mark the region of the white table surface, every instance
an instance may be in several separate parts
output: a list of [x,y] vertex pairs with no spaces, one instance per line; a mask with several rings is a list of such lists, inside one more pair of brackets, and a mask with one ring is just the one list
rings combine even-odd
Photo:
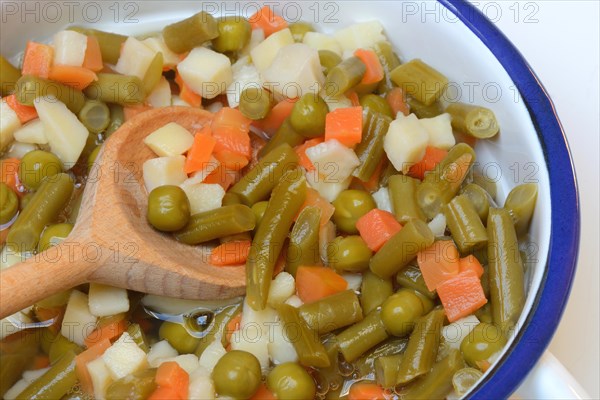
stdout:
[[567,136],[574,158],[581,196],[582,236],[578,268],[571,296],[561,323],[549,349],[565,366],[593,399],[600,399],[600,331],[599,225],[599,191],[600,173],[599,160],[599,95],[600,3],[596,0],[571,1],[563,0],[555,1],[472,1],[477,7],[488,15],[522,53],[545,86],[553,100]]

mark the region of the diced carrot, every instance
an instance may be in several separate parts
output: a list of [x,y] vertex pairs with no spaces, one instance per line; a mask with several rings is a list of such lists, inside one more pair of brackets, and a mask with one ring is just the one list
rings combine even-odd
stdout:
[[245,156],[239,153],[231,151],[227,149],[223,149],[219,151],[215,151],[214,156],[222,165],[229,170],[238,171],[242,169],[247,166],[250,160]]
[[230,186],[235,182],[235,176],[236,172],[234,171],[227,170],[223,164],[219,164],[215,170],[211,174],[207,176],[203,182],[209,184],[218,184],[222,186],[226,192]]
[[41,354],[35,356],[31,369],[36,370],[48,367],[50,364],[50,360],[48,356],[43,354]]
[[332,269],[327,267],[307,266],[301,266],[297,269],[296,276],[296,287],[298,295],[304,303],[310,303],[320,299],[342,291],[347,288],[347,283],[345,279],[339,275]]
[[249,22],[251,23],[252,29],[262,29],[266,38],[272,34],[278,31],[285,29],[288,25],[287,21],[280,16],[274,13],[274,12],[269,6],[265,6],[258,11],[249,18]]
[[21,185],[18,176],[18,172],[19,168],[20,160],[16,158],[8,158],[0,161],[0,182],[5,183],[9,187],[16,193],[20,195],[23,193],[19,189]]
[[189,381],[189,375],[176,361],[163,362],[158,368],[155,379],[156,384],[160,387],[172,388],[178,395],[180,399],[188,399]]
[[155,389],[148,399],[149,400],[183,400],[187,398],[179,396],[179,391],[173,388],[169,387],[164,387],[160,386]]
[[134,117],[139,114],[152,109],[152,107],[148,105],[142,104],[140,105],[135,105],[125,106],[123,107],[124,117],[125,121],[132,119]]
[[358,382],[353,384],[350,388],[348,395],[348,400],[386,400],[390,398],[390,394],[382,387],[375,383],[362,382]]
[[360,106],[360,103],[358,95],[355,90],[352,90],[348,92],[347,91],[346,95],[351,102],[351,103],[353,107],[357,107]]
[[467,270],[445,281],[437,286],[437,291],[449,321],[453,322],[471,314],[487,303],[487,301],[479,278],[473,270]]
[[417,258],[418,264],[424,279],[427,287],[430,291],[434,291],[443,282],[456,276],[459,272],[459,255],[456,246],[452,240],[435,241],[434,244],[426,249],[418,253]]
[[223,266],[240,265],[246,262],[252,242],[248,240],[249,241],[237,241],[224,243],[216,247],[211,251],[210,262],[212,265]]
[[101,356],[111,345],[109,339],[105,338],[86,350],[79,354],[75,358],[75,371],[84,392],[93,395],[94,391],[92,380],[87,368],[87,364]]
[[51,46],[38,43],[32,41],[28,41],[25,49],[22,67],[22,75],[34,75],[43,78],[48,79],[54,55],[54,51]]
[[404,96],[403,90],[399,87],[395,87],[389,91],[386,95],[386,99],[388,103],[392,110],[394,117],[400,112],[407,116],[409,115],[410,109],[408,104]]
[[352,147],[360,142],[362,138],[362,107],[339,108],[327,114],[326,117],[325,141],[335,139],[347,147]]
[[86,68],[94,72],[99,72],[104,68],[103,63],[102,56],[99,43],[97,38],[93,36],[88,36],[86,50],[82,67]]
[[379,250],[390,238],[402,229],[402,225],[397,221],[394,215],[386,211],[378,209],[373,209],[357,220],[356,226],[362,238],[370,249],[375,252]]
[[319,208],[321,211],[320,226],[324,226],[331,218],[336,208],[328,201],[320,195],[318,191],[314,189],[309,187],[307,188],[307,192],[305,201],[294,219],[295,221],[300,213],[305,207],[312,206]]
[[49,79],[56,81],[75,88],[79,90],[82,90],[98,79],[96,74],[90,70],[82,67],[62,65],[53,65],[50,70]]
[[286,99],[281,101],[274,106],[269,113],[264,119],[253,122],[253,125],[265,132],[269,136],[274,135],[279,128],[283,123],[285,119],[289,117],[292,111],[294,105],[297,99]]
[[185,172],[188,174],[201,170],[210,160],[211,155],[214,149],[217,140],[211,134],[210,126],[207,123],[200,131],[195,134],[192,146],[188,152],[186,158],[186,162],[184,168]]
[[412,177],[417,178],[422,180],[424,177],[426,172],[434,170],[437,165],[445,158],[448,152],[445,150],[441,149],[431,146],[427,146],[426,149],[425,154],[421,160],[415,164],[411,166],[407,174]]
[[375,170],[367,182],[360,181],[362,185],[367,191],[372,192],[376,191],[379,188],[381,175],[385,165],[386,165],[387,159],[386,157],[382,157]]
[[294,149],[299,158],[299,162],[302,167],[308,172],[315,170],[314,166],[306,154],[306,150],[311,147],[315,146],[323,142],[323,138],[315,138],[307,140],[302,144],[294,148]]
[[354,52],[354,56],[358,57],[366,66],[366,71],[361,81],[362,84],[371,84],[376,83],[380,81],[384,78],[384,71],[378,56],[373,50],[367,49],[358,49]]
[[33,107],[24,105],[18,102],[15,95],[12,94],[4,98],[9,107],[16,113],[21,123],[23,124],[38,117],[37,110]]
[[128,324],[127,319],[121,319],[98,328],[93,331],[85,338],[84,343],[86,347],[90,348],[96,344],[106,339],[112,341],[116,339],[121,336],[121,334],[127,330]]
[[250,399],[251,400],[275,400],[277,399],[273,392],[270,391],[264,383],[261,383],[258,390],[257,391]]
[[484,274],[484,270],[479,260],[472,254],[460,259],[459,264],[459,273],[467,271],[473,271],[479,279]]
[[215,152],[227,150],[241,154],[249,158],[251,157],[251,149],[249,132],[249,128],[252,121],[244,116],[239,110],[226,107],[224,107],[215,114],[211,125],[212,133],[217,142],[215,146]]
[[242,314],[243,313],[239,312],[233,316],[228,322],[225,329],[226,340],[229,344],[230,343],[232,334],[240,329],[242,317]]
[[175,82],[179,88],[179,97],[184,101],[191,105],[190,106],[198,108],[202,108],[202,97],[196,93],[185,83],[177,71],[175,77]]

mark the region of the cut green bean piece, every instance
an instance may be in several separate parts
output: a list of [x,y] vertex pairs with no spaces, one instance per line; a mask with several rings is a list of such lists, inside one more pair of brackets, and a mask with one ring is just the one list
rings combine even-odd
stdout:
[[233,317],[241,312],[242,304],[233,304],[235,305],[226,306],[219,310],[215,313],[214,322],[210,330],[200,341],[195,351],[196,356],[200,357],[206,348],[217,338],[221,338],[221,343],[226,347],[227,335],[233,332],[227,332],[227,325]]
[[355,152],[361,164],[354,170],[353,175],[362,181],[367,182],[373,175],[377,168],[381,159],[384,155],[383,141],[391,123],[392,119],[382,114],[367,112],[363,129],[363,137],[361,141],[356,147]]
[[53,81],[48,80],[30,75],[24,75],[17,82],[15,93],[18,102],[24,105],[33,106],[36,98],[44,96],[53,96],[67,106],[73,113],[78,114],[84,105],[86,100],[84,94],[80,91],[72,87]]
[[462,254],[466,254],[475,249],[483,248],[487,243],[488,239],[487,232],[474,206],[468,197],[464,195],[458,195],[446,206],[444,213],[446,217],[447,224],[453,239]]
[[53,340],[50,346],[48,355],[51,365],[57,362],[66,352],[72,351],[77,354],[81,353],[83,350],[80,346],[72,342],[65,337],[59,332]]
[[373,46],[373,49],[377,55],[384,71],[384,78],[378,85],[378,93],[382,94],[392,89],[394,86],[390,78],[390,73],[401,63],[399,58],[393,50],[391,43],[384,41],[380,41]]
[[253,87],[248,87],[242,91],[240,98],[239,109],[244,116],[253,120],[259,120],[265,118],[271,110],[272,104],[271,94],[263,88]]
[[391,388],[395,386],[399,370],[399,366],[403,356],[402,354],[398,354],[394,355],[381,357],[375,360],[375,372],[376,380],[378,384],[385,388]]
[[432,245],[434,241],[434,236],[431,230],[425,222],[417,219],[413,219],[406,224],[400,231],[390,238],[376,254],[371,258],[370,265],[371,271],[383,278],[388,278],[394,275],[415,258],[418,252],[423,250]]
[[67,351],[41,377],[37,379],[24,389],[18,396],[19,399],[59,399],[67,393],[78,380],[75,371],[75,360],[76,354],[72,351]]
[[380,96],[373,94],[368,94],[361,97],[359,101],[364,110],[377,114],[381,114],[388,117],[393,119],[394,117],[393,113],[390,106],[386,99]]
[[355,292],[350,290],[346,290],[314,302],[308,303],[303,305],[298,309],[301,317],[305,320],[309,328],[321,335],[355,323],[363,319],[363,313],[357,296]]
[[87,100],[86,102],[78,114],[78,118],[91,133],[97,134],[105,130],[109,125],[111,121],[109,107],[103,102],[95,100]]
[[361,284],[361,295],[360,300],[362,308],[365,314],[368,314],[380,306],[387,298],[393,294],[393,285],[390,278],[382,278],[370,271],[364,271]]
[[472,180],[473,178],[473,183],[481,187],[490,195],[492,200],[496,202],[497,194],[497,180],[494,180],[493,178],[486,175],[483,175],[475,171],[474,170]]
[[418,179],[403,175],[394,175],[389,177],[388,182],[388,190],[392,204],[393,211],[396,218],[401,224],[405,224],[410,220],[416,218],[416,219],[425,220],[425,217],[417,202],[416,195],[420,182]]
[[105,137],[107,138],[118,129],[124,122],[124,116],[123,107],[118,104],[109,104],[110,116],[110,120],[109,124],[104,133]]
[[240,197],[236,194],[231,192],[227,192],[223,198],[222,202],[222,206],[226,206],[233,205],[243,204]]
[[46,328],[35,330],[34,334],[19,334],[19,337],[11,341],[9,346],[3,346],[0,349],[0,397],[4,399],[4,395],[21,377],[23,372],[32,366],[34,358],[39,350],[38,343],[42,346],[42,351],[47,350],[48,343],[54,340],[52,333]]
[[537,185],[533,183],[528,183],[517,186],[511,190],[506,199],[504,207],[510,214],[514,222],[515,228],[517,235],[522,235],[526,233],[535,209],[538,191]]
[[479,139],[487,139],[496,135],[499,131],[499,125],[492,110],[484,107],[461,103],[452,103],[446,108],[446,112],[450,114],[452,118],[451,123],[453,128],[458,131],[468,134]]
[[15,91],[16,83],[21,76],[20,70],[12,65],[7,59],[0,55],[0,92],[2,97],[6,96]]
[[188,244],[198,244],[223,237],[253,230],[255,225],[255,218],[253,212],[249,207],[242,205],[231,205],[221,207],[214,210],[192,215],[189,222],[185,228],[175,234],[176,239],[181,242]]
[[70,27],[69,29],[86,35],[95,37],[98,41],[103,61],[110,64],[116,64],[119,58],[122,44],[127,40],[127,36],[114,33],[79,27]]
[[89,85],[84,91],[85,95],[91,99],[98,100],[108,103],[116,103],[125,106],[142,104],[146,96],[143,83],[138,77],[107,73],[98,73],[98,80]]
[[490,288],[490,300],[494,325],[501,329],[505,334],[514,327],[522,311],[525,302],[524,279],[524,273],[522,261],[519,250],[517,238],[512,219],[508,211],[504,209],[490,208],[488,218],[487,229],[489,238],[488,245],[489,278]]
[[363,319],[337,335],[337,339],[340,350],[346,361],[351,362],[357,359],[368,350],[388,338],[388,334],[381,319],[381,314],[379,310],[376,310],[367,315]]
[[144,91],[145,94],[150,94],[159,82],[162,76],[164,60],[162,52],[157,52],[151,62],[147,69],[143,79],[142,79]]
[[480,218],[483,223],[487,223],[487,218],[490,205],[489,194],[481,187],[473,183],[469,183],[461,189],[461,194],[469,198],[469,199],[475,208]]
[[320,50],[318,51],[320,63],[322,67],[323,73],[327,76],[329,72],[335,67],[342,62],[342,58],[336,53],[332,51],[328,50]]
[[279,182],[274,189],[264,216],[253,240],[246,266],[246,280],[247,284],[246,295],[247,302],[254,310],[261,310],[265,308],[267,302],[270,284],[273,277],[273,270],[295,217],[306,199],[307,183],[303,173],[298,168],[288,172],[280,178]]
[[138,347],[148,354],[149,349],[150,350],[146,336],[139,324],[135,323],[131,323],[127,328],[127,332]]
[[408,338],[397,338],[389,338],[372,348],[354,362],[355,369],[355,373],[354,375],[360,378],[364,378],[368,376],[372,376],[373,372],[375,369],[375,363],[378,358],[399,354],[402,354],[405,350],[408,342]]
[[429,291],[426,285],[420,269],[417,265],[409,265],[402,269],[396,276],[396,281],[401,287],[414,289],[425,296],[431,300],[434,300],[437,296],[436,291]]
[[166,44],[169,49],[176,53],[184,53],[189,51],[196,47],[200,46],[207,41],[215,39],[219,36],[219,30],[217,22],[213,16],[203,11],[188,18],[173,24],[166,26],[163,30],[163,37]]
[[310,206],[304,208],[298,216],[291,232],[289,244],[287,249],[285,270],[295,277],[298,267],[303,266],[314,266],[320,264],[319,239],[321,210],[317,207]]
[[436,363],[425,377],[411,385],[406,391],[402,392],[402,398],[407,400],[436,399],[445,399],[448,394],[452,389],[452,379],[455,373],[466,366],[458,350],[451,350],[448,356]]
[[121,400],[125,399],[130,400],[145,400],[153,393],[157,386],[155,381],[156,371],[155,367],[150,369],[144,369],[119,379],[111,383],[106,390],[106,400]]
[[297,132],[292,126],[289,118],[287,118],[278,129],[271,139],[262,147],[258,154],[260,158],[266,157],[270,153],[284,144],[293,147],[300,145],[305,141],[305,137]]
[[426,118],[433,118],[440,115],[444,112],[442,105],[438,100],[427,106],[412,97],[408,99],[408,103],[410,108],[410,112],[416,115],[419,119]]
[[357,57],[354,56],[346,59],[330,70],[327,76],[324,88],[328,97],[337,97],[360,83],[366,71],[366,65]]
[[412,96],[425,105],[428,106],[440,98],[448,84],[448,79],[442,74],[419,59],[414,59],[395,68],[390,74],[392,82],[403,89],[404,93]]
[[295,42],[302,43],[305,35],[308,32],[315,32],[313,25],[307,22],[299,21],[300,22],[293,23],[288,26],[291,32]]
[[250,41],[252,30],[251,24],[244,17],[238,16],[227,16],[217,19],[217,24],[219,36],[212,40],[212,45],[214,50],[221,53],[234,52],[242,50]]

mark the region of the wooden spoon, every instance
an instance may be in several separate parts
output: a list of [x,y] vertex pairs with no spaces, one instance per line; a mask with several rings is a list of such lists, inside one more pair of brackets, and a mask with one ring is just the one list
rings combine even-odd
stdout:
[[87,282],[96,282],[148,293],[188,299],[223,299],[243,295],[245,291],[245,275],[244,266],[221,268],[208,264],[210,250],[203,246],[190,246],[178,242],[170,235],[156,232],[146,220],[147,196],[142,177],[142,165],[146,160],[157,156],[143,142],[144,138],[157,129],[170,122],[175,122],[192,131],[207,123],[212,116],[208,111],[186,107],[168,107],[145,112],[128,121],[107,141],[98,157],[100,167],[95,175],[98,179],[89,179],[84,190],[79,216],[72,232],[63,243],[0,272],[0,318],[10,315],[48,296]]

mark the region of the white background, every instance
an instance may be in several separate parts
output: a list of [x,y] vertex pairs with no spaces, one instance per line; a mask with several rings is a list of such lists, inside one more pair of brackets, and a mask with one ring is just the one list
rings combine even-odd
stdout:
[[600,399],[600,355],[599,351],[600,329],[599,224],[599,184],[600,178],[599,155],[600,151],[599,136],[599,94],[600,2],[595,0],[579,1],[545,1],[471,1],[479,8],[497,25],[522,53],[538,76],[553,100],[567,136],[573,155],[579,184],[582,221],[581,240],[578,268],[570,299],[561,323],[549,349],[568,369],[593,399]]

